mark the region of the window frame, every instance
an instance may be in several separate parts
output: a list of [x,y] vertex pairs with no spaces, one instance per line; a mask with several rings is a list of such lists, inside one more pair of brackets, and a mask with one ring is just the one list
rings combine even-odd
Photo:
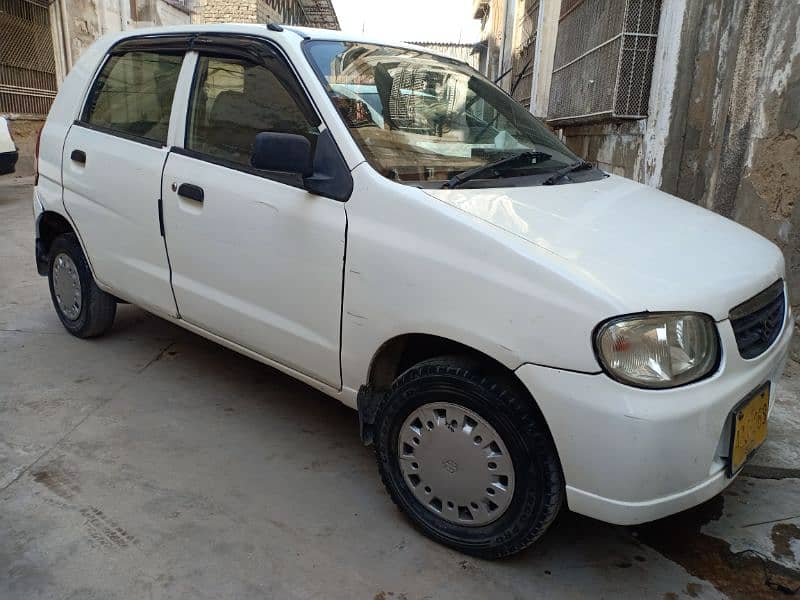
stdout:
[[[178,73],[179,77],[188,53],[184,50],[170,49],[157,46],[147,47],[139,47],[123,44],[131,40],[126,39],[112,47],[105,55],[94,75],[83,102],[79,116],[73,123],[84,128],[110,135],[156,148],[163,148],[168,146],[168,138],[163,142],[109,127],[94,124],[89,121],[91,105],[97,94],[100,77],[111,58],[115,56],[122,56],[134,52],[149,52],[155,54],[181,56],[181,61]],[[172,106],[170,106],[169,124],[173,118]],[[177,90],[178,77],[173,94],[173,103]]]
[[[314,97],[293,61],[276,41],[259,35],[222,32],[194,31],[195,32],[145,34],[128,37],[111,46],[97,67],[90,84],[86,89],[79,115],[72,124],[157,148],[166,148],[172,152],[295,187],[305,189],[301,177],[294,174],[262,170],[221,159],[185,148],[190,110],[200,55],[220,53],[223,57],[238,56],[259,62],[269,69],[263,58],[276,58],[284,69],[284,75],[298,97],[301,110],[309,110],[308,117],[317,122],[320,133],[330,129],[325,121]],[[181,133],[182,139],[169,140],[169,133],[166,144],[104,127],[100,127],[87,122],[84,117],[99,75],[111,56],[132,51],[144,51],[183,54],[182,71],[186,66],[192,52],[196,53],[192,70],[191,86],[186,95],[186,101],[181,108],[181,114],[171,111],[169,132],[173,130],[173,121],[178,119],[175,125]],[[350,177],[350,167],[345,159],[338,141],[331,133],[331,140],[341,159],[342,166]],[[183,92],[176,89],[173,99]]]
[[[194,51],[199,55],[207,54],[232,58],[237,57],[252,60],[268,68],[264,58],[276,58],[285,69],[285,73],[294,93],[300,98],[299,106],[309,120],[318,121],[318,126],[328,128],[312,96],[293,62],[277,43],[265,37],[248,34],[197,31],[195,32],[138,35],[124,38],[113,45],[107,50],[97,67],[85,92],[78,116],[73,122],[77,125],[162,147],[171,145],[169,143],[161,144],[150,139],[91,124],[87,121],[88,111],[101,73],[111,57],[137,51],[177,55],[183,56],[182,67],[186,60],[189,52]],[[191,96],[197,71],[197,63],[193,66],[192,85],[189,99],[191,103]],[[184,132],[188,124],[188,111],[184,117]],[[179,116],[170,114],[170,122]],[[185,145],[185,135],[181,143]]]
[[[312,53],[313,46],[320,43],[362,44],[432,55],[443,62],[448,62],[470,71],[493,86],[494,90],[515,104],[519,104],[507,91],[495,84],[478,70],[464,61],[426,49],[395,43],[384,43],[337,38],[323,37],[305,37],[301,43],[301,50],[313,73],[325,91],[325,96],[336,116],[366,162],[374,172],[391,181],[400,185],[423,188],[440,188],[442,182],[438,180],[426,181],[399,181],[382,173],[368,157],[350,126],[348,126],[346,117],[332,99],[333,90],[327,78],[316,62]],[[502,187],[531,187],[540,184],[550,173],[524,175],[503,179]],[[470,181],[467,187],[474,189],[496,189],[500,187],[495,179],[475,179]],[[574,154],[568,146],[553,134],[556,140],[561,143],[568,152]],[[544,119],[535,117],[544,126],[548,126]]]
[[284,72],[282,78],[265,60],[258,60],[248,53],[239,51],[230,46],[221,52],[219,47],[207,49],[199,47],[192,48],[198,54],[193,69],[190,88],[185,109],[183,128],[183,140],[180,147],[173,146],[171,150],[179,154],[238,171],[272,180],[289,186],[305,189],[301,174],[265,170],[222,158],[187,147],[198,79],[200,75],[202,57],[243,60],[261,66],[270,71],[280,83],[284,83],[288,80],[290,84],[286,91],[295,100],[300,111],[319,132],[325,124],[313,103],[310,95],[303,85],[290,60],[272,48],[270,43],[264,38],[263,43],[274,53],[269,57],[275,59]]

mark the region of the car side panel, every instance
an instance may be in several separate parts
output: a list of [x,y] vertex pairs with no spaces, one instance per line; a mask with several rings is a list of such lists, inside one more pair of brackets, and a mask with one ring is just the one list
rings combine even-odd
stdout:
[[[87,253],[91,256],[95,277],[106,287],[125,299],[155,311],[177,314],[170,284],[169,265],[160,226],[158,205],[161,192],[161,173],[169,148],[155,147],[77,125],[70,129],[65,146],[63,176],[65,206],[80,232]],[[82,164],[71,159],[71,154],[77,148],[87,154],[86,164]]]
[[353,170],[356,191],[346,205],[349,223],[342,340],[342,367],[345,386],[355,389],[366,382],[370,361],[381,345],[395,336],[410,333],[432,334],[450,339],[479,350],[512,369],[529,362],[587,372],[601,371],[592,349],[591,332],[594,326],[609,314],[616,314],[620,308],[598,294],[583,276],[575,272],[569,262],[484,223],[478,219],[434,199],[415,188],[394,183],[378,174],[366,163]]
[[77,116],[84,97],[87,86],[105,52],[105,44],[97,42],[85,51],[59,87],[59,91],[52,105],[40,135],[38,164],[39,178],[34,195],[35,211],[45,210],[55,212],[67,216],[63,204],[61,163],[65,138],[73,122]]
[[[336,388],[340,385],[339,338],[346,217],[343,204],[275,181],[172,151],[164,171],[164,224],[173,273],[172,284],[182,319]],[[179,195],[180,186],[188,182],[205,190],[202,203]]]

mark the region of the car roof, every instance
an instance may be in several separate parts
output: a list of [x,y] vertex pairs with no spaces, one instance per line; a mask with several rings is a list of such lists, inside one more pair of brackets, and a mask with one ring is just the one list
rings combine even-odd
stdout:
[[295,35],[297,40],[303,39],[333,41],[342,41],[390,46],[411,49],[456,60],[452,57],[428,48],[396,40],[371,36],[363,34],[333,30],[285,25],[280,24],[284,31],[274,31],[267,28],[267,24],[239,23],[223,23],[216,24],[180,25],[153,27],[128,30],[112,35],[117,40],[146,35],[178,33],[199,33],[210,32],[255,35],[275,40],[279,40],[284,35]]

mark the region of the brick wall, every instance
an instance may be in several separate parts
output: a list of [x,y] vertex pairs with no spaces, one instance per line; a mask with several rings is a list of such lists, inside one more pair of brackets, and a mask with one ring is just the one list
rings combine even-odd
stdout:
[[196,0],[196,12],[193,21],[197,23],[263,23],[269,20],[279,20],[279,16],[266,4],[266,0]]

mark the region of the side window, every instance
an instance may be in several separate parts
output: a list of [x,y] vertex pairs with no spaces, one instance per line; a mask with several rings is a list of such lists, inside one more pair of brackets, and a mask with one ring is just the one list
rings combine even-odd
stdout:
[[84,112],[83,121],[92,125],[166,144],[172,102],[183,56],[146,52],[130,52],[125,54],[111,56],[104,65],[92,89]]
[[318,132],[317,124],[310,122],[298,105],[295,98],[274,73],[266,67],[246,60],[201,56],[198,62],[189,110],[189,121],[187,131],[186,148],[220,159],[245,166],[251,166],[251,155],[256,135],[261,132],[280,132],[298,134],[307,137],[313,144]]

